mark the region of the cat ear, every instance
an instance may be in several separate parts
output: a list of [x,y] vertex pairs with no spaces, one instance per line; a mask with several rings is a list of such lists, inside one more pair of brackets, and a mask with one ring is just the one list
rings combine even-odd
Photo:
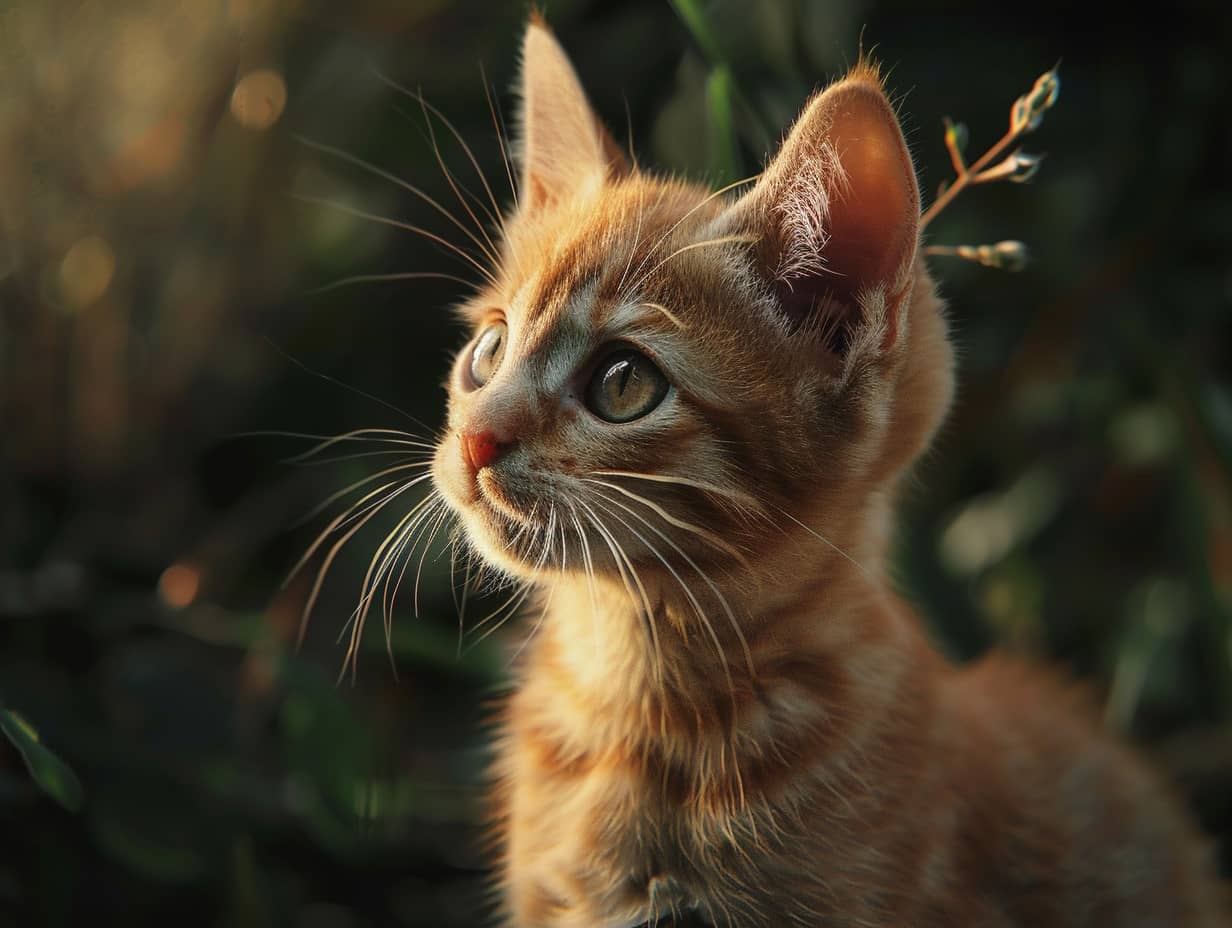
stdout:
[[623,154],[592,110],[571,62],[538,13],[532,15],[525,35],[522,52],[521,167],[521,202],[524,208],[534,209],[578,191],[611,175],[627,173],[628,164]]
[[913,168],[899,124],[874,68],[861,64],[853,73],[811,99],[754,188],[733,206],[735,222],[758,236],[757,257],[767,277],[773,284],[781,308],[793,325],[814,321],[840,354],[862,323],[875,323],[883,347],[891,347],[897,338],[899,306],[910,284],[918,239],[919,197]]

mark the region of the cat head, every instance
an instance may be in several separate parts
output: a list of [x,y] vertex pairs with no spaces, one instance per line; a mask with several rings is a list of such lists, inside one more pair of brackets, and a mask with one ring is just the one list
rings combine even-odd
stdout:
[[524,38],[519,154],[520,197],[504,228],[495,280],[461,308],[471,334],[449,374],[449,426],[435,453],[434,478],[484,558],[517,575],[587,569],[610,577],[748,562],[748,554],[779,547],[808,526],[866,557],[889,490],[928,443],[947,407],[951,390],[951,356],[937,299],[918,252],[919,201],[912,162],[875,68],[864,64],[811,99],[762,174],[742,189],[718,193],[644,172],[632,166],[593,113],[568,58],[542,22],[533,21]]

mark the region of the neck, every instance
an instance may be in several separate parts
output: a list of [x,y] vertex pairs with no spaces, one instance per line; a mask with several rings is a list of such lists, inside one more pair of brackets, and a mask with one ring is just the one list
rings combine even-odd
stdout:
[[613,577],[562,576],[544,593],[544,613],[528,649],[523,698],[554,706],[553,721],[562,737],[596,746],[674,740],[693,745],[716,738],[727,743],[764,728],[782,705],[809,702],[809,712],[845,716],[855,702],[864,714],[888,711],[895,685],[927,646],[888,592],[880,569],[882,544],[874,539],[847,548],[802,530],[791,533],[780,551],[766,552],[758,561],[775,567],[758,574],[756,566],[721,574],[723,581],[693,582],[685,593],[686,574],[643,574],[637,587]]

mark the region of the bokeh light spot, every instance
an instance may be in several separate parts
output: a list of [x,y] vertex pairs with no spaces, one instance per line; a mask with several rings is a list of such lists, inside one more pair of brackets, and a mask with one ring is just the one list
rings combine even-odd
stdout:
[[282,75],[270,69],[259,69],[245,74],[236,85],[231,97],[230,110],[234,119],[246,128],[260,131],[268,129],[275,124],[280,117],[287,101],[287,88]]
[[115,255],[107,241],[99,235],[90,235],[79,240],[71,246],[62,259],[59,268],[58,280],[60,296],[66,308],[73,310],[83,309],[100,299],[106,292],[113,278],[115,270]]
[[181,609],[191,604],[199,592],[201,578],[199,569],[187,564],[173,564],[166,569],[160,577],[158,585],[160,595],[165,604],[173,608]]

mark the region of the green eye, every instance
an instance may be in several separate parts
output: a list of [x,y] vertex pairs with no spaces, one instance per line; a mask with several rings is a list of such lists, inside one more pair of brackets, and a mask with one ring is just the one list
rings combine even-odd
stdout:
[[662,372],[644,355],[632,349],[621,349],[609,355],[599,364],[586,391],[587,406],[599,417],[614,424],[628,422],[646,415],[660,404],[667,393],[669,384]]
[[485,385],[498,368],[503,357],[506,342],[507,328],[505,322],[495,322],[487,327],[481,334],[476,342],[472,351],[470,365],[470,376],[476,388]]

